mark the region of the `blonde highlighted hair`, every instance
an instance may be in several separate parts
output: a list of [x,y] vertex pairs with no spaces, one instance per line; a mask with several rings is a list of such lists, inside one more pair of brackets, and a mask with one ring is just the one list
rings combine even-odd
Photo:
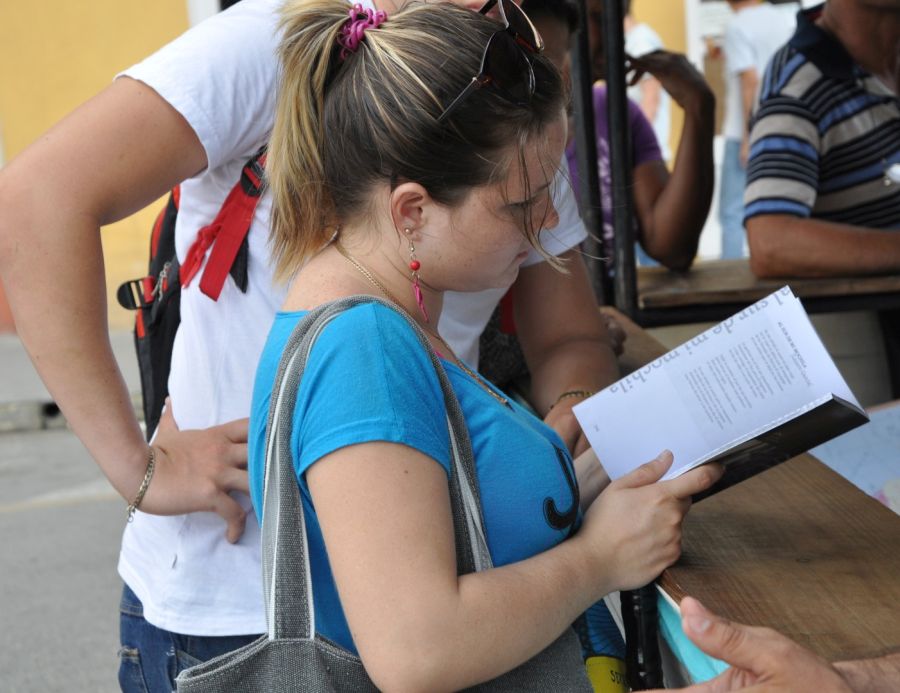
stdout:
[[[380,26],[368,29],[357,51],[340,60],[338,38],[349,16],[346,0],[292,0],[283,8],[279,54],[281,74],[275,121],[267,161],[268,182],[273,198],[271,245],[276,262],[276,276],[284,280],[331,239],[337,225],[365,211],[374,184],[414,181],[422,185],[438,203],[450,205],[460,201],[471,188],[494,181],[508,161],[510,148],[516,148],[521,161],[526,141],[558,117],[564,104],[563,86],[555,69],[543,56],[530,56],[536,81],[535,93],[528,105],[514,104],[493,87],[476,90],[443,124],[437,120],[443,109],[476,74],[489,37],[500,28],[496,22],[477,13],[446,3],[411,3]],[[523,229],[537,248],[537,229]]]

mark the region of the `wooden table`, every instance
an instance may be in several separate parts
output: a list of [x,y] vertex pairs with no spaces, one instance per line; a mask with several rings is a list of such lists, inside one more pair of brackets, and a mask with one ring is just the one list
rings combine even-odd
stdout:
[[877,310],[900,307],[900,275],[811,279],[758,279],[751,271],[747,260],[698,261],[688,272],[676,273],[661,267],[638,267],[637,290],[638,314],[633,318],[643,326],[721,320],[787,284],[802,301],[808,312],[824,312],[854,310]]
[[865,658],[900,650],[900,517],[858,489],[810,455],[802,455],[693,506],[684,523],[683,558],[660,577],[659,586],[677,602],[685,595],[695,596],[707,606],[726,617],[741,622],[774,628],[829,660]]

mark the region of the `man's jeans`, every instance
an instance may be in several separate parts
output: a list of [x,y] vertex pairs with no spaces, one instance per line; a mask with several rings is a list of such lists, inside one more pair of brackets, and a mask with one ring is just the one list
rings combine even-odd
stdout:
[[740,140],[726,139],[721,173],[719,207],[719,215],[722,232],[722,247],[721,258],[726,259],[734,259],[744,257],[744,243],[745,233],[743,221],[744,204],[743,200],[746,181],[746,171],[740,161],[740,148],[741,144]]
[[125,584],[120,607],[120,651],[119,684],[124,693],[171,693],[175,688],[175,678],[182,670],[243,646],[257,639],[259,635],[212,637],[179,635],[154,627],[143,618],[143,608],[141,602],[129,587]]

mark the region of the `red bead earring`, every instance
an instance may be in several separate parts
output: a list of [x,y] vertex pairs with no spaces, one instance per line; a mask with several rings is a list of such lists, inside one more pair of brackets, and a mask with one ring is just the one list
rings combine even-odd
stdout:
[[411,272],[414,297],[421,313],[426,323],[430,322],[428,316],[425,306],[423,293],[421,289],[419,277],[419,272],[421,265],[415,254],[415,247],[410,237],[411,230],[407,228],[403,230],[406,235],[409,246],[410,259],[408,266]]

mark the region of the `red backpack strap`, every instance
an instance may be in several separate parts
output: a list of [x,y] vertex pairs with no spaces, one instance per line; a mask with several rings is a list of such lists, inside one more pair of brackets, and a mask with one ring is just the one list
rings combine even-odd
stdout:
[[214,300],[218,299],[225,281],[235,262],[248,234],[256,207],[263,191],[266,151],[263,147],[243,168],[241,178],[228,195],[214,221],[199,231],[195,240],[189,249],[180,270],[181,286],[186,287],[200,270],[208,250],[212,247],[200,280],[200,290]]

